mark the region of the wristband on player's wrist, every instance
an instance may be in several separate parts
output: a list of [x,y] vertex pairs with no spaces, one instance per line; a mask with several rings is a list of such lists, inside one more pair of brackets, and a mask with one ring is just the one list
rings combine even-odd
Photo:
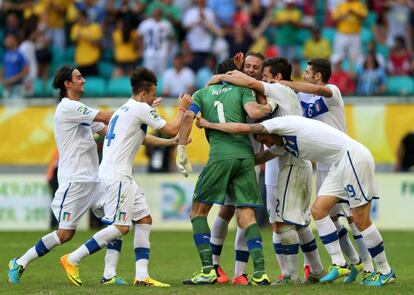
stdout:
[[178,107],[178,110],[184,112],[186,112],[186,109],[182,107]]

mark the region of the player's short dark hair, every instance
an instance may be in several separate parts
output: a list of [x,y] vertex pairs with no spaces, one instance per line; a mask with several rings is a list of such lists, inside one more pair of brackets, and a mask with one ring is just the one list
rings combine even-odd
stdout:
[[237,69],[237,68],[233,60],[234,59],[227,59],[217,65],[216,67],[215,74],[224,74],[227,72],[232,71]]
[[253,51],[248,51],[245,55],[245,59],[249,56],[253,56],[258,58],[262,61],[266,60],[265,59],[265,57],[262,53]]
[[58,89],[60,91],[59,94],[59,98],[61,99],[67,95],[67,90],[64,84],[65,81],[72,81],[72,74],[73,72],[76,68],[72,66],[68,65],[64,65],[56,72],[52,85],[54,89]]
[[153,71],[145,67],[138,67],[134,69],[130,78],[131,86],[133,94],[138,94],[143,91],[149,91],[149,90],[152,85],[157,86],[157,78]]
[[263,65],[263,68],[268,67],[270,67],[269,72],[274,76],[281,73],[283,81],[284,80],[291,80],[292,68],[291,64],[289,63],[287,58],[281,57],[272,57],[274,58],[270,58],[266,59]]
[[321,58],[316,58],[309,61],[308,60],[308,65],[312,66],[312,70],[315,74],[317,73],[321,73],[322,79],[322,80],[324,83],[328,83],[329,80],[331,75],[331,64],[329,60]]

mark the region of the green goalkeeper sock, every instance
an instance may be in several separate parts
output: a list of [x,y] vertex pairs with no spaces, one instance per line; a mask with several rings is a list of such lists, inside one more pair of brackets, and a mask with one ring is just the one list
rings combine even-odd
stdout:
[[207,221],[207,217],[198,216],[191,220],[193,229],[193,237],[201,259],[203,272],[206,273],[210,272],[214,268],[213,266],[212,257],[212,253],[210,245],[210,230]]
[[245,236],[247,241],[247,245],[251,256],[253,261],[254,270],[253,277],[255,278],[259,278],[265,273],[264,256],[263,252],[262,239],[260,231],[258,226],[256,223],[252,224],[245,229]]

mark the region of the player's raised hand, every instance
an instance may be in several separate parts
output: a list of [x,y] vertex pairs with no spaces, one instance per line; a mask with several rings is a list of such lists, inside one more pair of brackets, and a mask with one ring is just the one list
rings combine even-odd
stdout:
[[157,97],[153,102],[151,106],[152,107],[154,108],[155,107],[161,104],[164,99],[161,97]]
[[242,70],[243,65],[244,61],[244,54],[242,52],[238,52],[233,58],[233,61],[236,66],[237,69]]
[[187,156],[186,150],[186,146],[184,145],[178,145],[177,147],[176,166],[178,171],[186,177],[192,172],[192,168],[191,163]]
[[197,117],[196,120],[196,126],[201,129],[202,128],[208,128],[210,122],[205,119],[201,117]]
[[187,109],[191,104],[192,102],[192,96],[188,94],[184,93],[186,94],[181,95],[181,93],[178,98],[179,102],[179,108]]

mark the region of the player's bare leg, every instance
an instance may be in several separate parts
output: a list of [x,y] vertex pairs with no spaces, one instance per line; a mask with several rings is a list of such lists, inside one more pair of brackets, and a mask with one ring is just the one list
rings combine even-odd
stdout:
[[332,265],[329,269],[327,275],[321,278],[319,282],[330,282],[338,278],[346,275],[350,273],[350,271],[347,265],[344,257],[342,253],[338,239],[338,234],[335,226],[329,215],[329,213],[333,207],[338,202],[338,198],[331,196],[318,196],[311,210],[319,235],[332,261]]
[[384,243],[381,235],[376,227],[372,222],[370,218],[370,214],[371,202],[368,203],[356,208],[352,208],[353,219],[356,226],[361,233],[369,252],[377,267],[377,272],[371,279],[366,281],[364,284],[368,286],[383,286],[395,282],[395,274],[392,270],[387,260],[384,248]]

